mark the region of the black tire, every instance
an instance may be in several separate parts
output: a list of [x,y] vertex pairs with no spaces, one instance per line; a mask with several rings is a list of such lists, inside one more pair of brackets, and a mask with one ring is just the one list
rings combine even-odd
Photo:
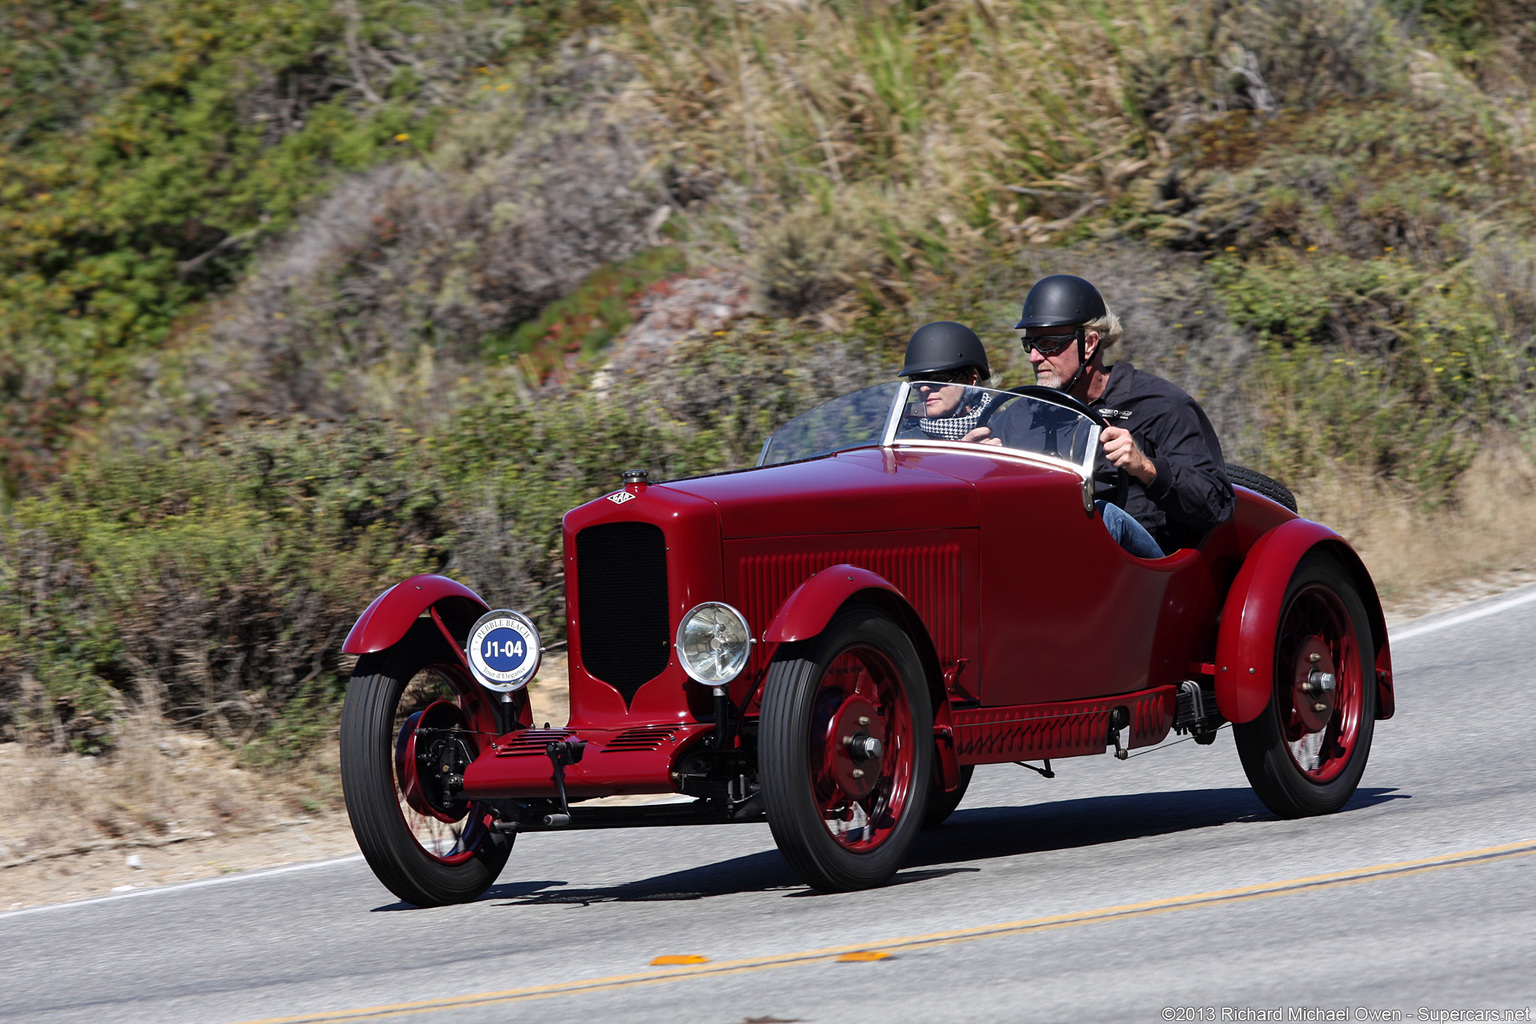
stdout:
[[[849,891],[882,885],[900,868],[923,823],[934,754],[931,703],[920,662],[910,639],[894,621],[872,608],[856,605],[840,610],[819,637],[784,648],[771,664],[764,689],[759,737],[760,779],[768,820],[777,845],[792,869],[806,884],[824,891]],[[876,751],[868,740],[880,740]]]
[[1256,492],[1282,505],[1292,512],[1299,512],[1296,500],[1292,492],[1284,485],[1270,477],[1243,466],[1228,463],[1225,468],[1230,482]]
[[948,792],[936,789],[930,789],[923,822],[923,829],[933,829],[944,823],[958,807],[966,793],[974,772],[974,765],[965,765],[960,767],[960,780],[956,789]]
[[[1277,634],[1271,698],[1264,711],[1253,721],[1233,725],[1234,737],[1244,770],[1256,794],[1270,810],[1284,819],[1329,813],[1340,810],[1355,792],[1368,760],[1377,706],[1377,685],[1373,671],[1374,649],[1366,611],[1348,571],[1327,553],[1313,552],[1301,560],[1287,588]],[[1320,711],[1302,684],[1313,672],[1332,672],[1337,686]]]
[[479,698],[475,684],[430,619],[421,619],[396,644],[385,651],[361,657],[349,683],[340,725],[340,764],[345,803],[358,845],[378,879],[401,900],[424,907],[473,901],[495,882],[510,853],[513,838],[488,829],[489,809],[476,802],[452,807],[459,820],[447,823],[417,812],[405,800],[395,766],[396,742],[408,717],[439,699],[467,709]]

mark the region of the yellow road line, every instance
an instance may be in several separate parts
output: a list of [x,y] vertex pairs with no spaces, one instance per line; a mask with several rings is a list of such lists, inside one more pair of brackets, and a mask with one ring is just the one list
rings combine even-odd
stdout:
[[984,926],[896,938],[881,942],[823,948],[776,955],[598,978],[421,1001],[249,1021],[243,1024],[328,1024],[441,1011],[688,980],[701,977],[757,971],[841,958],[848,954],[907,950],[1036,932],[1227,903],[1243,902],[1532,855],[1536,853],[1536,839],[1527,841],[1256,885]]

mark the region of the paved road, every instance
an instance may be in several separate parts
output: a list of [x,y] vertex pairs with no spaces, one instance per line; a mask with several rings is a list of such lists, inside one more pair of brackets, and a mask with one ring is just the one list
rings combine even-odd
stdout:
[[[421,911],[396,903],[356,858],[0,916],[0,1019],[29,1022],[326,1020],[711,1022],[1186,1020],[1331,1019],[1316,1011],[1345,1011],[1347,1019],[1452,1019],[1433,1012],[1467,1007],[1516,1009],[1525,1021],[1536,1000],[1536,765],[1527,728],[1536,715],[1536,587],[1400,628],[1393,636],[1400,714],[1381,726],[1359,795],[1342,814],[1297,822],[1274,820],[1249,792],[1227,733],[1211,748],[1169,745],[1122,763],[1106,757],[1065,760],[1051,782],[1011,766],[984,769],[950,825],[926,837],[894,885],[874,892],[819,896],[796,884],[762,825],[522,836],[500,883],[475,905]],[[664,954],[708,958],[693,966],[652,967]]]

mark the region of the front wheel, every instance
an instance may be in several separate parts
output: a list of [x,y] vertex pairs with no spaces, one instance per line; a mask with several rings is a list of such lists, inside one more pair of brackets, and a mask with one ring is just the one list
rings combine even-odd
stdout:
[[923,823],[933,756],[931,703],[920,662],[910,639],[896,623],[875,609],[854,605],[838,613],[818,638],[784,649],[770,667],[765,685],[760,722],[760,775],[767,816],[778,847],[796,874],[811,887],[827,891],[848,891],[881,885],[898,870]]
[[924,817],[924,829],[936,828],[945,822],[959,806],[967,791],[974,772],[974,765],[965,765],[960,767],[960,780],[955,790],[947,791],[930,787],[927,806]]
[[1234,725],[1234,737],[1244,769],[1256,794],[1271,811],[1285,818],[1331,813],[1343,807],[1355,791],[1366,765],[1373,733],[1377,696],[1370,652],[1374,650],[1364,605],[1348,572],[1333,558],[1321,552],[1306,555],[1294,572],[1286,592],[1276,639],[1271,701],[1256,720]]
[[512,836],[492,832],[489,826],[494,814],[482,803],[457,800],[444,781],[462,770],[478,753],[477,735],[471,721],[479,696],[475,682],[430,620],[422,619],[391,649],[361,657],[347,690],[340,727],[340,765],[346,808],[360,848],[378,879],[401,900],[424,907],[474,901],[494,882],[511,854]]

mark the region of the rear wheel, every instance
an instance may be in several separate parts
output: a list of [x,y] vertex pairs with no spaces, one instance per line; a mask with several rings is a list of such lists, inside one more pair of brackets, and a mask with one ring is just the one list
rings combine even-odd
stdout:
[[1376,686],[1370,669],[1371,635],[1364,606],[1346,569],[1326,553],[1312,553],[1301,560],[1288,586],[1276,639],[1272,692],[1268,706],[1255,721],[1234,725],[1234,736],[1243,767],[1256,793],[1270,810],[1287,819],[1339,811],[1353,794],[1364,771],[1372,738],[1377,701]]
[[362,657],[349,684],[341,720],[340,757],[344,797],[355,836],[368,863],[382,883],[403,901],[425,906],[473,901],[494,883],[510,854],[512,836],[491,832],[492,811],[480,802],[458,801],[444,783],[475,758],[480,743],[470,724],[477,685],[430,620],[420,620],[399,642],[387,650]]
[[829,892],[863,889],[884,883],[898,870],[923,823],[933,756],[931,703],[918,656],[908,636],[894,621],[870,607],[852,606],[838,613],[821,636],[783,651],[768,670],[760,721],[760,777],[768,819],[777,845],[796,874],[810,886]]
[[1251,469],[1239,465],[1228,463],[1225,468],[1229,479],[1232,484],[1248,488],[1280,504],[1293,512],[1298,512],[1298,506],[1294,495],[1285,485],[1274,479]]

